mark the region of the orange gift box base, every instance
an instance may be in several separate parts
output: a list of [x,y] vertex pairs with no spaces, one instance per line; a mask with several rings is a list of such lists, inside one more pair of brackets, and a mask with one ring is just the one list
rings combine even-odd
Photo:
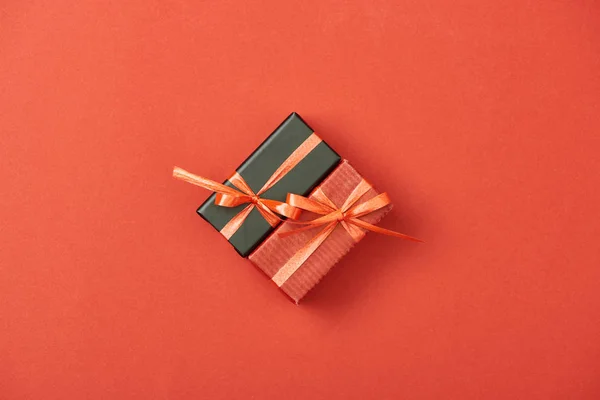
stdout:
[[[332,233],[319,247],[280,287],[294,302],[298,303],[331,269],[357,242],[348,233],[340,223]],[[323,228],[317,227],[283,237],[279,234],[298,228],[298,224],[286,222],[281,225],[248,257],[250,261],[272,279],[278,271]],[[314,199],[314,194],[319,188],[338,208],[342,205],[363,178],[345,159],[323,182],[308,198]],[[384,208],[360,218],[366,222],[373,224],[377,224],[393,206],[389,205]],[[361,197],[357,204],[363,203],[380,194],[372,187],[368,192]],[[300,219],[306,221],[320,216],[306,211]]]

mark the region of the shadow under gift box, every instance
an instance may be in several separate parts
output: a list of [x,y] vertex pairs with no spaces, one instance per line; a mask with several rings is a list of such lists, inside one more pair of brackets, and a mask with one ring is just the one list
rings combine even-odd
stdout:
[[[248,184],[254,193],[258,192],[271,176],[293,152],[301,146],[314,132],[302,119],[297,113],[292,113],[283,122],[236,170]],[[340,156],[322,140],[316,147],[302,159],[299,163],[271,188],[261,195],[262,198],[276,200],[285,202],[288,193],[293,193],[305,195],[311,192],[340,162]],[[250,213],[239,228],[228,240],[242,257],[246,257],[274,230],[255,207]],[[216,229],[220,231],[241,211],[247,206],[243,204],[232,208],[215,205],[216,194],[214,193],[198,208],[197,213]],[[224,184],[230,187],[236,188],[228,179]]]
[[[307,260],[279,287],[296,303],[325,276],[338,261],[357,243],[344,228],[340,223],[333,231]],[[297,229],[299,225],[288,222],[284,222],[248,257],[251,262],[265,273],[271,279],[284,267],[289,260],[323,229],[323,225],[282,237],[278,234]],[[339,209],[363,178],[345,159],[308,198],[315,200],[314,192],[320,189]],[[377,224],[393,206],[391,204],[381,209],[359,218],[371,224]],[[380,193],[372,187],[355,204],[362,204]],[[304,212],[300,219],[306,221],[320,216],[309,212]]]

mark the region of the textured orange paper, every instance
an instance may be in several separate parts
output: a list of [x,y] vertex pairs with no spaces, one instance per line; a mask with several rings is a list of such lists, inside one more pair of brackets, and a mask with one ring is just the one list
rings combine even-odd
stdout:
[[[342,226],[338,225],[330,235],[321,245],[291,277],[286,280],[280,288],[296,303],[323,278],[336,263],[357,243]],[[298,228],[297,224],[284,222],[247,258],[270,278],[297,252],[319,231],[323,229],[322,226],[281,238],[279,234]],[[324,193],[336,206],[340,207],[363,178],[345,159],[323,182],[316,190],[320,188]],[[379,210],[360,218],[368,223],[377,224],[393,206],[389,205],[383,209]],[[360,204],[376,196],[379,192],[372,188],[355,204]],[[305,212],[300,219],[306,221],[317,217],[320,215]],[[308,197],[314,199],[314,195]]]
[[[596,0],[409,0],[269,0],[247,1],[151,0],[0,0],[0,400],[280,400],[600,400],[600,183],[600,2]],[[213,177],[227,177],[293,109],[377,188],[388,192],[395,205],[380,224],[425,240],[423,245],[369,233],[296,306],[194,212],[209,194],[170,177],[174,164]]]

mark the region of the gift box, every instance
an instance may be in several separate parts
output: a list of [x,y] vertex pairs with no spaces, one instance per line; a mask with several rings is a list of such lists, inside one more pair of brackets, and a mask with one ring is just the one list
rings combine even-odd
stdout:
[[[368,228],[372,230],[378,229],[384,233],[391,233],[403,237],[399,234],[374,227],[392,207],[386,194],[382,195],[374,188],[346,161],[342,161],[339,165],[307,198],[317,204],[310,204],[305,208],[317,210],[322,204],[324,208],[318,213],[304,212],[300,218],[305,224],[289,220],[280,225],[249,257],[250,261],[270,278],[296,303],[326,275],[337,262],[363,238]],[[291,200],[298,200],[293,194]]]
[[296,113],[292,113],[236,170],[224,183],[226,187],[234,189],[237,193],[230,193],[210,180],[190,174],[177,168],[173,175],[190,182],[219,192],[213,194],[197,209],[197,213],[219,231],[244,258],[264,240],[287,214],[290,208],[284,204],[287,193],[308,194],[340,163],[340,156],[314,133],[313,129]]

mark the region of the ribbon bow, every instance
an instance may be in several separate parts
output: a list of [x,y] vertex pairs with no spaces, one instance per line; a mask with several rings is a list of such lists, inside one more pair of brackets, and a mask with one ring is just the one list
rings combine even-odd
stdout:
[[280,201],[262,198],[261,196],[278,182],[322,141],[314,132],[290,155],[272,175],[258,192],[254,193],[242,176],[236,172],[228,179],[235,187],[235,189],[204,177],[192,174],[178,167],[174,167],[173,173],[174,177],[217,193],[214,204],[225,207],[236,207],[243,204],[249,204],[228,222],[220,232],[228,239],[238,230],[255,206],[270,226],[274,227],[282,220],[277,214],[296,220],[302,211],[298,208]]
[[271,278],[278,286],[282,286],[318,248],[340,223],[356,243],[369,231],[370,231],[417,242],[423,242],[413,237],[397,232],[379,227],[359,219],[392,203],[387,193],[382,193],[360,204],[356,204],[359,199],[371,189],[371,185],[363,179],[352,192],[343,205],[339,208],[328,198],[320,188],[313,192],[312,199],[294,194],[288,194],[287,201],[291,206],[318,214],[322,216],[310,221],[289,221],[294,224],[302,224],[306,226],[284,232],[278,234],[283,237],[302,231],[324,225],[325,227],[302,248]]

